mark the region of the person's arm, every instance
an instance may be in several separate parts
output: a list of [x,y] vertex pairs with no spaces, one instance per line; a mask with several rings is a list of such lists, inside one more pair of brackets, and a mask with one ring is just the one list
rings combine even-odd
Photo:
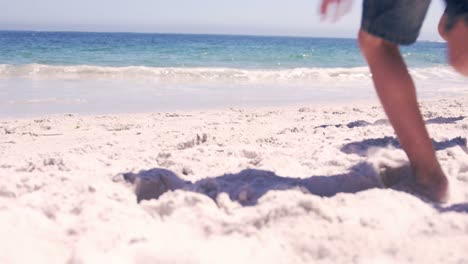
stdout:
[[322,17],[322,20],[324,20],[331,15],[332,15],[332,20],[336,20],[350,11],[352,6],[352,0],[322,0],[322,2],[320,8],[320,13]]

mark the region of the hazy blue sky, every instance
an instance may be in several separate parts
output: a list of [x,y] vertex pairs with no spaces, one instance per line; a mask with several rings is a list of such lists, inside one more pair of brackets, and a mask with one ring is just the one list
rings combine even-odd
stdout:
[[[362,0],[355,0],[352,11],[336,23],[321,23],[317,12],[320,0],[239,0],[235,1],[219,0],[83,0],[76,1],[65,0],[0,0],[0,29],[21,30],[59,30],[82,31],[121,31],[152,32],[191,33],[210,33],[309,36],[354,37],[359,27]],[[443,9],[442,0],[434,0],[422,31],[421,40],[440,40],[436,32],[436,26]]]

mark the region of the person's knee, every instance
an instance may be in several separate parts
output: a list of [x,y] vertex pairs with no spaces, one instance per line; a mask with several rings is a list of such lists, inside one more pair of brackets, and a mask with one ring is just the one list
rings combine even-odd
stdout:
[[360,30],[358,34],[358,41],[359,47],[363,53],[365,53],[370,50],[373,49],[377,48],[382,45],[382,39],[381,39],[370,34],[362,30]]
[[358,36],[358,43],[362,53],[366,56],[370,55],[372,52],[384,49],[393,49],[398,48],[398,45],[387,41],[381,38],[372,35],[366,32],[367,31],[360,30]]
[[438,30],[439,34],[443,39],[447,41],[446,24],[447,26],[447,15],[445,14],[441,16],[438,26]]
[[447,35],[448,49],[448,59],[451,66],[457,71],[463,75],[468,76],[468,50],[466,46],[468,42],[468,25],[463,20],[459,20],[455,25],[450,31]]
[[468,50],[465,50],[457,52],[450,50],[449,53],[449,62],[450,64],[456,71],[465,76],[468,76]]

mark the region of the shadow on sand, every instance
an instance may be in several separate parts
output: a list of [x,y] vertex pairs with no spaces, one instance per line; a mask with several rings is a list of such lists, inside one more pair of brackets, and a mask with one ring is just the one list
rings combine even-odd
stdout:
[[458,204],[455,204],[448,207],[443,207],[439,205],[435,205],[434,207],[442,213],[448,212],[467,213],[468,213],[468,203],[462,203]]
[[438,116],[440,117],[433,118],[426,121],[426,124],[452,124],[457,122],[458,121],[464,120],[466,118],[465,116],[453,117],[442,117]]
[[[304,192],[323,197],[330,197],[340,193],[355,193],[375,188],[389,188],[411,194],[427,202],[413,191],[409,185],[413,177],[408,164],[397,168],[383,168],[388,171],[382,173],[381,168],[377,169],[367,162],[361,162],[348,169],[348,173],[326,176],[321,175],[308,177],[303,179],[277,176],[274,172],[263,170],[247,169],[235,174],[225,174],[217,177],[207,178],[195,182],[185,181],[169,170],[160,168],[145,170],[135,173],[130,172],[122,174],[125,181],[135,185],[135,192],[138,202],[144,200],[157,199],[167,191],[184,190],[204,194],[215,200],[219,193],[227,193],[231,200],[239,202],[242,206],[249,206],[257,204],[259,198],[269,191],[276,190],[298,189]],[[345,153],[366,156],[369,148],[391,146],[397,148],[402,148],[395,137],[384,137],[382,138],[368,139],[358,142],[347,143],[340,150]],[[459,146],[467,153],[467,140],[461,137],[457,137],[452,139],[439,142],[433,140],[434,148],[438,150]],[[440,205],[433,205],[440,213],[451,212],[457,212],[468,213],[468,203],[444,207]],[[466,118],[461,116],[453,118],[438,117],[427,121],[428,124],[438,124],[453,123]],[[373,124],[363,121],[358,121],[347,124],[348,128],[386,123],[380,120]]]
[[[343,127],[351,128],[360,127],[371,126],[384,125],[388,125],[390,124],[388,120],[386,119],[380,119],[372,123],[368,122],[364,120],[358,120],[345,124],[326,124],[314,127],[317,128],[321,128],[334,127],[338,128]],[[453,117],[442,117],[440,116],[438,117],[426,120],[425,124],[453,124],[466,118],[465,116]]]
[[298,189],[304,192],[323,197],[331,197],[339,193],[355,193],[375,188],[387,188],[411,194],[430,204],[441,213],[451,212],[468,213],[468,203],[451,205],[447,207],[437,204],[433,204],[416,194],[407,183],[411,181],[412,175],[409,165],[391,169],[392,173],[386,175],[377,172],[370,163],[362,162],[350,168],[348,173],[329,176],[314,176],[302,179],[278,176],[270,171],[251,169],[247,169],[235,174],[225,174],[217,177],[207,178],[194,182],[184,181],[173,172],[167,169],[157,168],[141,171],[137,173],[124,173],[123,177],[125,181],[135,185],[135,192],[138,202],[144,200],[157,199],[167,191],[184,190],[204,194],[216,201],[216,197],[221,193],[227,193],[231,200],[239,202],[242,206],[249,206],[256,205],[259,198],[269,191],[278,190]]
[[354,193],[373,188],[384,188],[384,185],[370,164],[364,162],[356,165],[349,169],[348,173],[329,176],[313,176],[305,179],[285,177],[278,176],[274,173],[270,171],[251,169],[247,169],[235,174],[226,174],[216,177],[203,179],[196,182],[184,181],[171,171],[164,169],[156,168],[135,173],[127,173],[123,174],[124,179],[128,182],[135,184],[135,191],[138,203],[142,200],[155,199],[167,191],[181,189],[201,193],[215,199],[219,193],[227,193],[232,201],[236,201],[245,206],[256,204],[259,198],[269,191],[276,190],[299,189],[312,194],[325,197],[330,197],[340,193]]
[[[360,156],[367,156],[368,150],[371,148],[381,147],[380,148],[392,147],[400,149],[402,148],[398,140],[394,137],[385,137],[381,138],[366,139],[362,141],[349,143],[343,146],[340,150],[347,154],[356,154]],[[432,140],[435,151],[446,149],[456,146],[460,146],[464,151],[468,153],[467,147],[466,146],[467,142],[466,138],[458,137],[452,139],[439,142],[434,140]]]

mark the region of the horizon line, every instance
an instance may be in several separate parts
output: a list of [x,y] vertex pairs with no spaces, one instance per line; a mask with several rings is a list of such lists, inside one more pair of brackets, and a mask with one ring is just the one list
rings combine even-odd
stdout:
[[[41,30],[19,29],[4,29],[0,28],[0,32],[23,32],[46,33],[83,33],[106,34],[131,34],[154,35],[175,35],[208,36],[227,36],[250,37],[272,37],[295,38],[310,38],[333,39],[338,39],[357,40],[357,37],[348,37],[326,36],[295,35],[273,34],[260,34],[238,33],[218,33],[208,32],[204,33],[184,32],[159,32],[137,31],[98,31],[76,30]],[[432,42],[439,43],[444,41],[422,39],[424,40],[418,40],[415,42]]]
[[258,37],[269,37],[304,38],[313,38],[336,39],[357,39],[357,37],[346,37],[324,36],[297,35],[273,34],[263,34],[241,33],[218,33],[208,32],[204,33],[198,32],[197,33],[191,32],[160,32],[138,31],[100,31],[78,30],[43,30],[21,29],[1,29],[0,27],[0,32],[24,32],[57,33],[85,33],[118,34],[128,34],[167,35],[189,35],[212,36],[235,36]]

